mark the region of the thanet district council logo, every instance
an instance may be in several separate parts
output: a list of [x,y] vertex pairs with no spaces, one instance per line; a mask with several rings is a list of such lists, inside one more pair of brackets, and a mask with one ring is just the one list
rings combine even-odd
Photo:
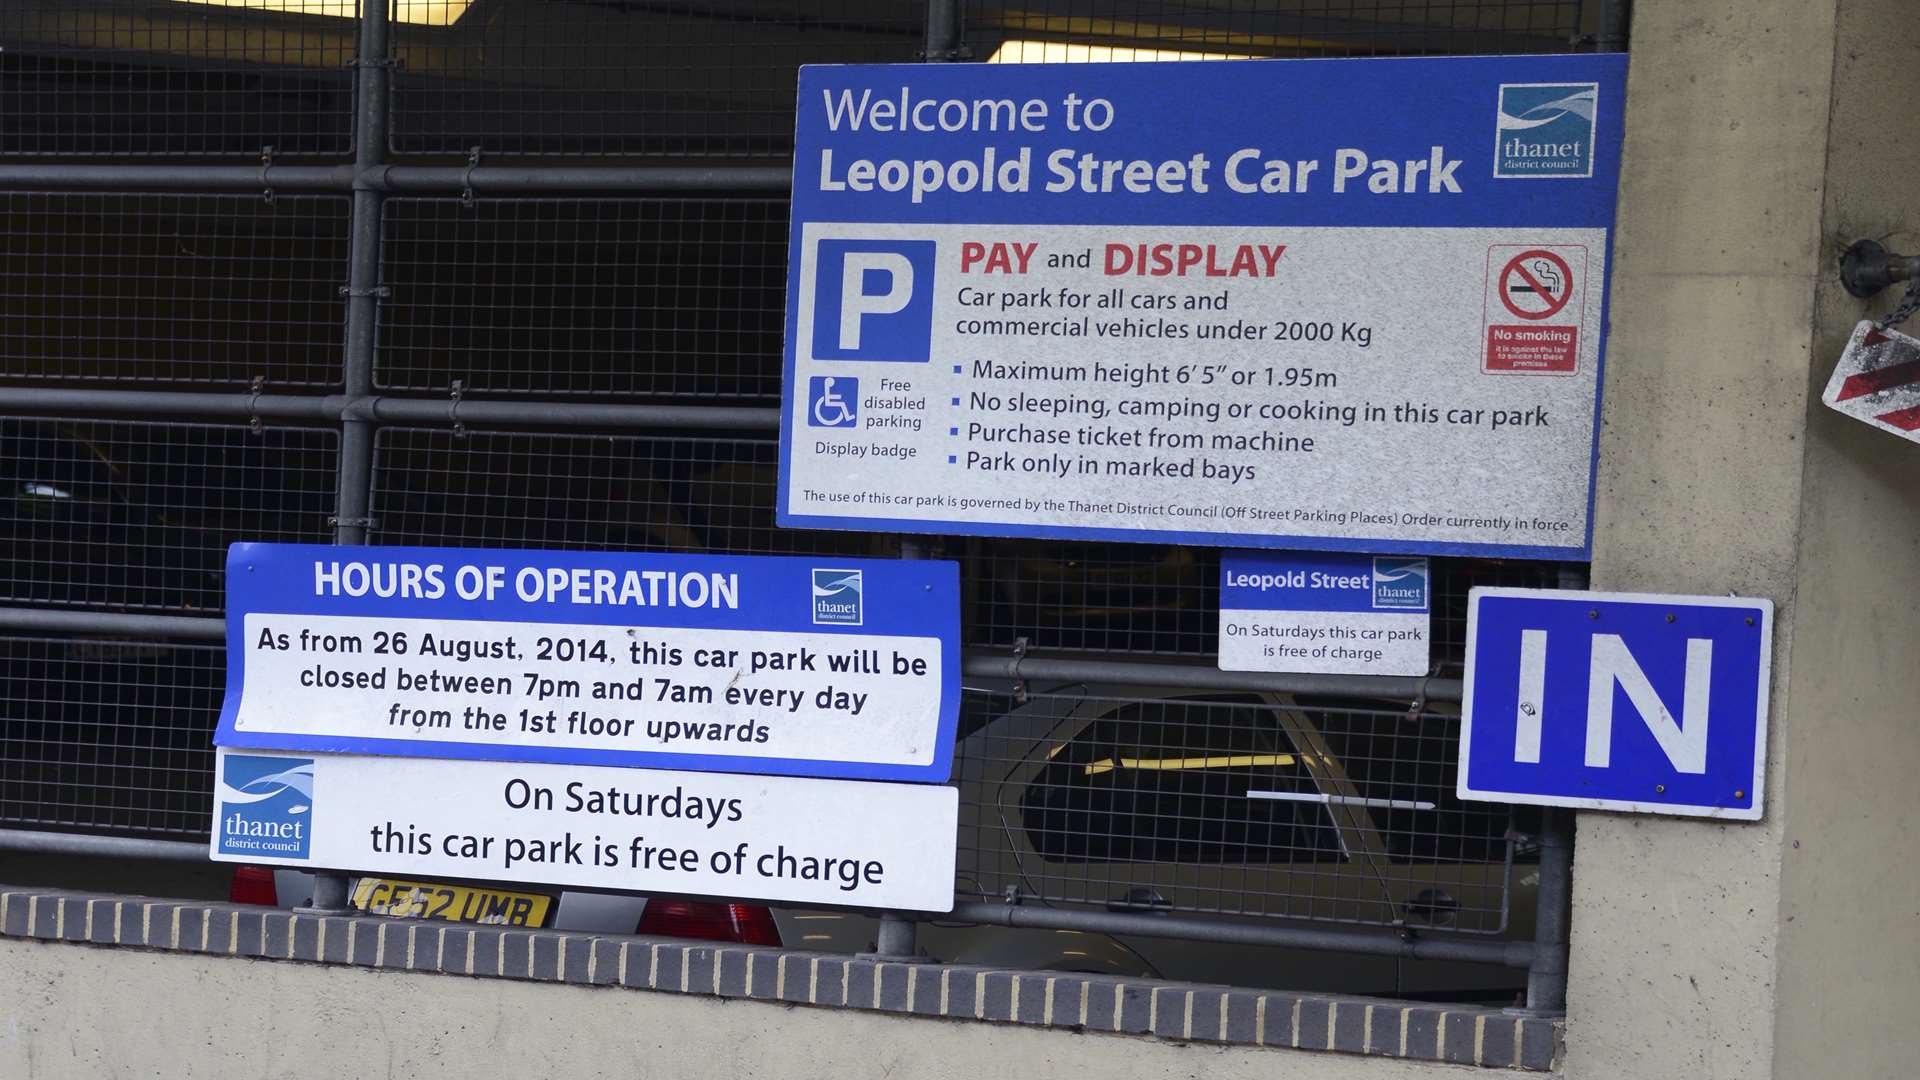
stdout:
[[225,755],[217,793],[219,842],[221,854],[287,859],[308,859],[313,826],[312,803],[314,759],[259,756],[231,753]]
[[1592,176],[1598,90],[1597,83],[1568,84],[1502,84],[1499,88],[1496,155],[1494,173],[1495,178],[1586,178]]
[[862,572],[858,570],[816,568],[812,570],[812,623],[819,624],[858,626],[862,624]]
[[1377,609],[1393,609],[1413,611],[1426,611],[1429,605],[1429,573],[1427,560],[1423,558],[1402,558],[1376,557],[1373,561],[1373,607]]

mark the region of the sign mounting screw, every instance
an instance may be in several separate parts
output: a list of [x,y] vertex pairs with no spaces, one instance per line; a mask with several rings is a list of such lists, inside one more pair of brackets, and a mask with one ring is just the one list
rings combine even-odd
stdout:
[[1662,784],[1656,784],[1655,789],[1656,793],[1664,794],[1666,791],[1666,785]]

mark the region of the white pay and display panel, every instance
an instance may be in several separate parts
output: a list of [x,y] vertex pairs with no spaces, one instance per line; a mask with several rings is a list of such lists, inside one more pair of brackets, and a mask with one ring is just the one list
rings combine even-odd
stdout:
[[[1216,534],[1537,548],[1573,549],[1585,544],[1601,318],[1604,230],[886,226],[809,225],[802,234],[795,384],[810,386],[787,418],[792,462],[784,509],[790,516],[977,525],[1015,521],[1032,530],[1094,529],[1142,541]],[[819,256],[828,241],[854,237],[931,242],[931,294],[931,363],[859,366],[816,356]],[[1549,322],[1522,321],[1503,300],[1524,311],[1552,311]]]

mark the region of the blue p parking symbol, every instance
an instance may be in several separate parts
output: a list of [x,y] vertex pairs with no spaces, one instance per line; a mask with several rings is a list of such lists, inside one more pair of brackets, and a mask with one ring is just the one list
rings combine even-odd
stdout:
[[935,241],[820,240],[817,247],[813,340],[814,359],[922,363],[929,361],[931,350]]

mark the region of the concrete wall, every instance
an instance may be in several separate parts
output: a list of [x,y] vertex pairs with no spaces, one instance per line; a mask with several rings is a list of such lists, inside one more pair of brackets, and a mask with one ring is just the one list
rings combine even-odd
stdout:
[[1845,241],[1913,225],[1912,177],[1920,155],[1904,110],[1920,88],[1911,6],[1890,0],[1642,0],[1636,5],[1622,202],[1615,264],[1594,579],[1597,588],[1770,596],[1778,603],[1767,821],[1752,826],[1586,814],[1578,822],[1567,1076],[1887,1077],[1908,1075],[1920,1049],[1920,1030],[1907,1019],[1920,997],[1914,861],[1901,855],[1920,793],[1920,732],[1908,670],[1920,643],[1920,450],[1827,411],[1817,397],[1861,308],[1834,284],[1834,258]]
[[1076,1035],[998,1024],[916,1018],[679,995],[137,951],[0,939],[0,1076],[15,1080],[94,1080],[109,1076],[157,1075],[171,1080],[246,1077],[292,1080],[387,1076],[676,1080],[833,1077],[837,1080],[976,1080],[998,1076],[1205,1077],[1209,1080],[1426,1080],[1489,1075],[1483,1070],[1322,1053],[1204,1046],[1117,1035]]
[[[1774,1076],[1908,1077],[1920,1059],[1920,870],[1912,839],[1920,805],[1920,692],[1914,680],[1920,633],[1920,448],[1829,410],[1817,401],[1839,351],[1864,310],[1827,271],[1846,243],[1869,235],[1904,253],[1920,249],[1920,143],[1911,111],[1920,94],[1920,14],[1909,0],[1841,0],[1838,7],[1820,270],[1816,283],[1798,579],[1796,643],[1784,741],[1786,803],[1780,877]],[[1875,316],[1890,308],[1897,290],[1889,290],[1870,308]]]
[[[1861,306],[1838,290],[1831,273],[1839,246],[1861,234],[1920,250],[1920,143],[1908,113],[1920,96],[1920,35],[1904,0],[1639,0],[1636,6],[1621,217],[1616,243],[1594,570],[1596,588],[1769,596],[1778,604],[1766,821],[1752,825],[1585,813],[1578,820],[1572,972],[1564,1075],[1571,1080],[1682,1076],[1698,1080],[1906,1077],[1920,1055],[1920,872],[1910,839],[1920,799],[1920,690],[1912,686],[1920,623],[1920,449],[1825,410],[1817,395]],[[0,940],[0,1077],[94,1077],[148,1061],[168,1076],[451,1075],[968,1077],[1084,1071],[1114,1076],[1267,1076],[1369,1080],[1468,1075],[1452,1067],[1306,1052],[1182,1045],[1148,1039],[709,999]]]
[[[1833,31],[1833,4],[1797,0],[1644,0],[1634,10],[1621,205],[1614,261],[1593,574],[1596,589],[1767,596],[1776,600],[1776,732],[1796,634],[1794,596],[1812,307],[1820,248],[1820,211]],[[1749,1080],[1770,1075],[1784,795],[1780,765],[1785,739],[1772,742],[1766,820],[1754,826],[1586,813],[1577,820],[1567,1070],[1571,1077],[1684,1076]]]

